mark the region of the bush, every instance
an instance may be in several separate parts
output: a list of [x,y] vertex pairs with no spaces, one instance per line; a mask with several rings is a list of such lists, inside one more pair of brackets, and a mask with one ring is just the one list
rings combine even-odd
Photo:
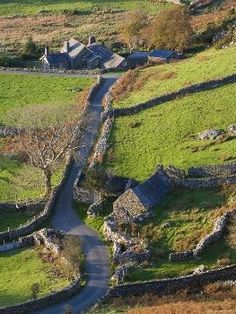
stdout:
[[38,297],[38,295],[40,291],[40,284],[38,283],[34,283],[33,285],[32,283],[31,290],[32,298],[35,299],[39,298]]
[[77,276],[77,275],[80,269],[84,262],[84,258],[82,253],[81,244],[81,243],[78,237],[70,235],[65,236],[65,237],[62,242],[63,250],[63,255],[67,261],[68,263],[65,264],[64,269],[69,277]]

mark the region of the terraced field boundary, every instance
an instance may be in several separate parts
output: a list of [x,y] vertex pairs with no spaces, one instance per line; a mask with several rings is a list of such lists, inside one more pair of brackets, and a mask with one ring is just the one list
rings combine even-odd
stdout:
[[218,88],[228,84],[231,84],[236,82],[236,74],[235,74],[222,78],[208,81],[196,84],[191,85],[173,92],[156,97],[146,102],[134,105],[134,106],[126,108],[116,108],[111,110],[108,114],[110,115],[114,115],[115,117],[131,115],[135,114],[143,110],[151,108],[181,97],[196,93],[201,92]]

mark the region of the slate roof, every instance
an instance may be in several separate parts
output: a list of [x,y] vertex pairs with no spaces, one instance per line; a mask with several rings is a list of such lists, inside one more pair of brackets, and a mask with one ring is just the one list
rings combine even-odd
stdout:
[[153,51],[149,53],[149,57],[154,57],[163,59],[167,59],[171,57],[175,52],[170,50],[153,50]]
[[148,51],[136,51],[134,52],[130,55],[129,55],[127,59],[131,61],[139,60],[148,59],[149,53]]
[[67,53],[51,53],[47,55],[45,55],[39,59],[42,60],[43,58],[47,58],[48,62],[52,65],[57,64],[61,64],[59,63],[63,64],[68,63],[69,65],[69,59]]
[[[84,50],[85,49],[86,49],[89,51],[87,52],[93,53],[87,49],[87,47],[83,44],[77,40],[76,40],[72,38],[68,41],[69,45],[69,53],[68,53],[71,58],[74,59],[80,54],[80,52]],[[66,53],[65,47],[64,46],[61,50],[62,53]]]
[[170,183],[167,177],[163,173],[162,171],[158,171],[148,179],[145,182],[138,185],[133,188],[132,189],[135,194],[139,199],[145,208],[149,209],[155,207],[161,200],[164,194],[165,195],[170,189]]
[[87,46],[91,51],[98,55],[101,59],[101,63],[103,63],[104,68],[117,68],[125,59],[117,54],[112,52],[112,51],[102,45],[97,43],[94,43]]

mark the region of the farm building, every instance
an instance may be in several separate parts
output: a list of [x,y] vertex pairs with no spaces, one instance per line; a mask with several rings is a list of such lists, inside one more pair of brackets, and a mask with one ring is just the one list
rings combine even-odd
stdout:
[[39,59],[42,61],[42,65],[44,69],[56,68],[71,69],[94,69],[98,68],[105,69],[121,69],[127,67],[127,62],[124,58],[113,52],[104,46],[100,44],[96,43],[96,39],[92,36],[89,38],[89,42],[87,46],[77,40],[73,39],[64,42],[64,45],[59,53],[50,53],[48,47],[45,48],[45,54]]
[[154,50],[150,52],[148,51],[136,51],[129,55],[127,59],[131,65],[135,66],[139,66],[147,64],[148,62],[153,63],[158,63],[167,62],[176,59],[180,58],[180,54],[175,51],[169,50]]

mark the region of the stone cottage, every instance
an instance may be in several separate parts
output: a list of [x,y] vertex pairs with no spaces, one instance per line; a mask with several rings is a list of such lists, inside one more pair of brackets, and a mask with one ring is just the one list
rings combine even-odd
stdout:
[[60,52],[56,53],[50,53],[48,46],[45,49],[45,53],[40,59],[42,62],[42,66],[45,70],[52,68],[75,69],[94,69],[98,68],[103,69],[122,69],[127,67],[127,61],[121,56],[113,52],[106,47],[96,42],[95,37],[91,36],[89,39],[87,46],[77,40],[73,39],[73,38],[68,41],[65,41],[63,46]]

